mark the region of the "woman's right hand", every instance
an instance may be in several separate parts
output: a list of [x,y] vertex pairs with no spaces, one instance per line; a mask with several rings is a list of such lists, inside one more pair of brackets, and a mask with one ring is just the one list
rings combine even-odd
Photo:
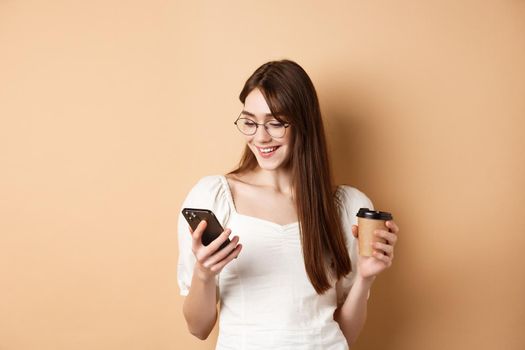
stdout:
[[207,246],[202,244],[201,238],[206,228],[207,222],[202,220],[194,231],[190,227],[189,229],[192,236],[192,251],[197,260],[195,265],[194,272],[197,273],[197,277],[204,281],[208,281],[212,279],[231,261],[238,256],[242,248],[242,244],[238,244],[239,238],[238,236],[234,236],[229,244],[221,250],[217,250],[227,239],[231,233],[231,230],[227,228],[214,240]]

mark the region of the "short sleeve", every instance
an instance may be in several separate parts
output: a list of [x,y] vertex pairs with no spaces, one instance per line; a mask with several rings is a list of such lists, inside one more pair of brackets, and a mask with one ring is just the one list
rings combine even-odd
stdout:
[[[177,277],[180,294],[184,296],[188,295],[193,273],[194,266],[196,261],[192,251],[192,242],[188,224],[182,214],[182,208],[199,208],[212,210],[215,215],[223,227],[226,227],[230,216],[230,210],[227,199],[225,190],[220,175],[211,175],[202,178],[192,187],[183,202],[178,213],[178,223],[177,227],[178,233],[178,250],[179,252],[177,270]],[[218,275],[215,282],[218,283]]]
[[354,282],[357,271],[358,253],[358,242],[352,234],[351,229],[352,225],[357,225],[357,219],[356,214],[360,208],[365,208],[374,209],[372,202],[364,193],[353,187],[345,185],[340,185],[337,189],[335,193],[336,202],[338,206],[340,214],[342,229],[345,236],[347,248],[351,261],[352,271],[347,275],[342,278],[336,283],[337,299],[338,305],[342,304],[346,298]]

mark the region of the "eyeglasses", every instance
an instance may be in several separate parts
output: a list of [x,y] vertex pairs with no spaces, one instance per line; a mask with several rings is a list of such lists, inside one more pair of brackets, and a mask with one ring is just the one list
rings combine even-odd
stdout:
[[281,138],[285,136],[286,130],[290,125],[289,123],[282,123],[277,120],[271,120],[264,123],[257,123],[251,119],[245,118],[239,116],[234,123],[237,127],[240,132],[246,135],[253,135],[256,133],[259,126],[264,126],[267,133],[271,136],[275,138]]

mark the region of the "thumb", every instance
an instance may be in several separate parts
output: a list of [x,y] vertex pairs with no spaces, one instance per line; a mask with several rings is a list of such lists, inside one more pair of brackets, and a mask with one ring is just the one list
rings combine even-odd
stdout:
[[201,220],[196,228],[192,233],[192,235],[193,239],[198,241],[199,242],[206,228],[207,224],[208,223],[204,220]]
[[352,225],[352,235],[356,238],[358,238],[358,226],[356,225]]

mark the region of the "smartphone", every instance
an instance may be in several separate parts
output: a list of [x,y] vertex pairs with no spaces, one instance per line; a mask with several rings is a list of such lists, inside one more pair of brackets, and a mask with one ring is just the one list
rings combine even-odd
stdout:
[[[182,213],[188,223],[193,230],[195,230],[200,222],[204,219],[207,223],[206,229],[201,238],[203,245],[207,246],[221,234],[224,230],[216,217],[212,211],[207,209],[191,208],[183,208]],[[230,239],[229,238],[220,246],[218,250],[222,249],[230,243]]]

